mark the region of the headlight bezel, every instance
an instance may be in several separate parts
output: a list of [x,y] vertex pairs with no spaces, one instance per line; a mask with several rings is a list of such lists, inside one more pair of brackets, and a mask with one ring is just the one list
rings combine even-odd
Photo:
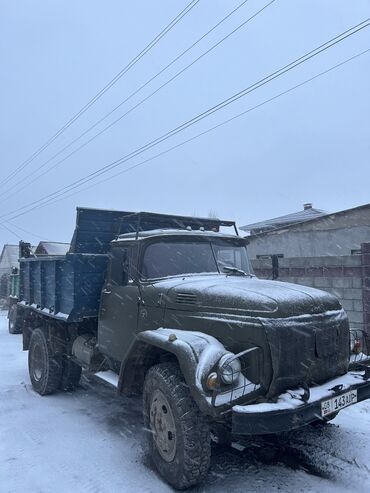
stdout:
[[[227,351],[220,356],[218,360],[209,371],[204,379],[203,385],[206,390],[218,393],[229,391],[231,386],[235,389],[235,384],[238,384],[241,380],[245,379],[245,374],[246,364],[244,357],[249,353],[256,351],[260,351],[261,347],[253,346],[242,351],[236,354],[229,351]],[[224,366],[225,368],[225,363],[230,363],[236,361],[237,368],[234,367],[234,372],[229,372],[234,378],[232,379],[227,375],[225,379],[225,371],[221,371]],[[245,382],[241,385],[245,387]]]
[[218,362],[217,368],[217,372],[223,384],[230,385],[234,384],[238,381],[241,374],[241,362],[238,356],[233,353],[229,352],[223,355]]

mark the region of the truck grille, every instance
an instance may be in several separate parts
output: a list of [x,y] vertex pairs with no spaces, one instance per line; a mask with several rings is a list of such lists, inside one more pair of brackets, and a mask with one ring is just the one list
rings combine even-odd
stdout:
[[269,395],[276,395],[288,389],[294,388],[303,384],[317,384],[335,376],[343,374],[347,371],[349,360],[349,331],[347,315],[342,311],[324,314],[286,319],[264,319],[263,322],[270,347],[273,371],[273,377],[269,391]]
[[197,301],[196,296],[194,293],[177,293],[176,298],[176,303],[181,304],[196,304]]

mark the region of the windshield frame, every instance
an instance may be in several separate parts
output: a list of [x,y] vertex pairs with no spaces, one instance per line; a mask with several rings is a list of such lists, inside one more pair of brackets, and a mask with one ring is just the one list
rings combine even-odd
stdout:
[[[173,235],[159,236],[148,238],[140,244],[140,249],[138,271],[138,279],[144,284],[166,279],[177,278],[182,278],[190,276],[195,276],[230,275],[226,272],[221,270],[213,247],[213,242],[222,241],[245,248],[249,268],[249,272],[246,272],[247,276],[255,277],[253,271],[248,254],[247,247],[248,241],[243,238],[238,236],[232,237],[213,236],[205,234],[204,236],[196,235]],[[151,278],[147,278],[143,276],[143,264],[146,251],[149,246],[156,243],[165,243],[163,242],[174,243],[178,242],[185,243],[206,243],[210,244],[212,255],[216,265],[217,271],[211,272],[187,273],[177,274],[166,276]]]

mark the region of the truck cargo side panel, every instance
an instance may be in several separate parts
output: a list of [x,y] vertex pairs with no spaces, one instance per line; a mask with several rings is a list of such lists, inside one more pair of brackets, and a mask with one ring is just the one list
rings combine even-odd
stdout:
[[44,282],[44,305],[50,309],[59,311],[58,306],[57,308],[56,289],[57,285],[56,280],[56,271],[58,267],[58,262],[43,262],[44,276],[43,275]]
[[56,285],[59,301],[57,304],[59,309],[59,313],[67,315],[71,315],[74,307],[74,267],[70,260],[69,261],[68,256],[65,261],[59,263],[57,270]]
[[41,271],[42,267],[41,266],[41,262],[39,263],[34,263],[32,268],[32,272],[33,294],[33,303],[34,303],[41,306],[42,304],[42,288]]
[[20,299],[23,305],[29,306],[34,310],[40,312],[44,315],[70,322],[78,322],[87,317],[97,317],[99,307],[101,291],[104,282],[108,259],[107,255],[83,254],[67,254],[66,256],[56,257],[45,257],[21,259],[20,280],[22,288]]
[[73,302],[73,318],[80,320],[85,317],[97,317],[99,308],[102,287],[104,283],[108,260],[108,256],[102,255],[70,255],[73,260],[74,283],[73,288],[74,297]]

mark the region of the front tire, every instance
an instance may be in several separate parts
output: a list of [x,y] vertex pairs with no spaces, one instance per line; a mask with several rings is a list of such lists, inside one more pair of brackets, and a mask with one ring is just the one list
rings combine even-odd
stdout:
[[39,327],[32,332],[29,349],[28,360],[29,373],[32,385],[34,390],[41,395],[45,395],[50,394],[56,391],[60,388],[63,368],[61,358],[53,355],[50,345],[44,332]]
[[210,462],[211,449],[209,428],[206,418],[199,410],[190,393],[189,389],[184,380],[179,367],[176,363],[162,363],[150,368],[145,378],[143,395],[144,415],[144,425],[147,432],[148,443],[151,456],[156,467],[165,480],[177,489],[185,489],[198,483],[206,476]]

